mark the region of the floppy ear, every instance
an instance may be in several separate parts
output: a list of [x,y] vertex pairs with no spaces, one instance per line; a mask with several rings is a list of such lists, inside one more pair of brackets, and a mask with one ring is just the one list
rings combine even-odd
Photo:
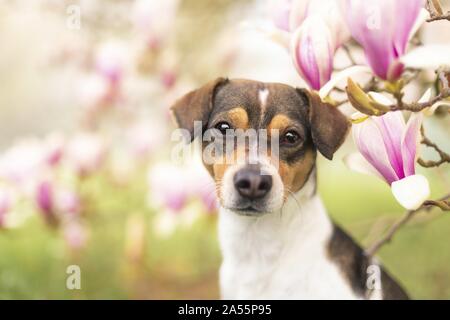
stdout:
[[334,106],[328,103],[322,101],[320,97],[317,93],[309,91],[305,89],[296,89],[309,100],[309,120],[311,131],[312,140],[319,152],[328,159],[332,160],[334,154],[344,141],[350,127],[350,123],[344,115]]
[[215,92],[218,86],[228,81],[226,78],[218,78],[207,83],[201,87],[186,94],[175,102],[171,109],[173,115],[176,123],[179,128],[186,129],[190,132],[192,141],[194,138],[194,121],[202,121],[202,129],[206,126],[212,107]]

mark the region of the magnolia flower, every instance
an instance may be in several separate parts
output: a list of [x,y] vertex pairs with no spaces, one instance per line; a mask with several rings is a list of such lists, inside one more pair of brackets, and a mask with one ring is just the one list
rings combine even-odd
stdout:
[[319,16],[323,19],[330,29],[336,46],[338,46],[344,42],[349,37],[349,33],[341,15],[339,8],[338,0],[323,0],[319,1],[305,0],[272,0],[270,7],[270,11],[274,25],[282,31],[293,32],[303,23],[306,18],[314,15]]
[[88,238],[88,234],[86,229],[81,223],[74,221],[70,221],[63,227],[63,233],[64,239],[69,248],[73,250],[77,250],[82,249],[86,245]]
[[24,191],[27,191],[30,183],[45,167],[46,163],[45,154],[43,151],[42,144],[36,139],[26,139],[21,141],[20,141],[12,146],[3,153],[0,158],[0,178],[4,179],[12,183]]
[[291,53],[296,69],[302,78],[314,89],[318,90],[326,83],[330,80],[333,67],[333,61],[334,55],[338,47],[349,37],[349,33],[341,15],[338,5],[337,0],[312,1],[308,0],[286,0],[282,1],[273,2],[270,8],[273,22],[279,31],[273,31],[268,32],[272,38],[287,47],[289,42]]
[[370,165],[369,167],[361,165],[361,161],[354,157],[346,159],[349,166],[361,172],[372,172],[386,181],[391,187],[394,196],[401,205],[409,210],[417,209],[428,197],[430,193],[429,185],[427,179],[423,176],[415,173],[415,164],[417,157],[417,151],[420,135],[420,128],[422,123],[423,113],[413,113],[406,124],[401,111],[396,111],[387,113],[378,117],[373,116],[362,122],[354,125],[352,130],[355,143],[359,151],[364,158]]
[[164,1],[150,0],[136,0],[133,7],[131,20],[137,32],[143,36],[148,46],[153,49],[159,48],[169,34],[172,28],[175,23],[176,13],[178,5],[178,0],[168,0]]
[[131,150],[133,154],[141,158],[148,155],[153,151],[162,145],[165,137],[166,132],[166,128],[160,121],[146,120],[139,120],[134,123],[126,130],[125,135],[127,145]]
[[55,222],[57,218],[63,214],[78,214],[81,208],[79,195],[75,192],[58,184],[52,179],[44,179],[36,184],[35,195],[35,203],[47,222],[51,223]]
[[[269,9],[272,20],[275,26],[280,29],[289,32],[290,30],[290,15],[293,2],[297,2],[292,0],[272,0],[270,3]],[[305,5],[306,7],[307,1],[302,1]]]
[[396,80],[401,74],[405,66],[398,60],[405,52],[408,41],[421,9],[424,4],[424,0],[381,0],[369,2],[360,0],[342,0],[342,10],[349,29],[353,37],[364,49],[366,57],[370,66],[376,75],[385,80]]
[[117,84],[121,79],[123,75],[126,58],[125,56],[127,48],[123,45],[119,43],[111,42],[107,42],[99,47],[98,51],[95,58],[95,65],[96,69],[100,75],[106,79],[109,83],[113,84]]
[[0,188],[0,228],[5,226],[6,220],[6,216],[11,207],[12,199],[12,197],[9,191],[4,188]]
[[318,16],[312,16],[307,18],[297,30],[294,35],[291,41],[291,53],[295,67],[299,73],[308,83],[313,89],[318,90],[326,83],[330,80],[333,67],[333,59],[336,48],[330,31],[323,19]]
[[194,182],[192,183],[191,194],[192,196],[200,199],[203,206],[207,213],[213,213],[217,210],[218,204],[214,180],[208,173],[201,163],[199,161],[193,164],[191,169],[187,170],[188,180]]
[[208,213],[214,212],[217,207],[215,188],[214,182],[205,169],[201,167],[201,163],[192,162],[184,166],[178,166],[167,164],[159,164],[151,168],[148,173],[149,199],[151,203],[164,208],[173,213],[181,212],[191,200],[198,200],[193,202],[201,203],[203,210]]
[[59,188],[56,193],[55,206],[59,213],[65,213],[75,215],[79,214],[81,209],[81,202],[80,195],[72,190],[68,188]]
[[168,164],[158,164],[151,168],[148,173],[149,197],[152,203],[166,208],[173,212],[178,212],[183,208],[187,201],[189,196],[189,184],[187,180],[185,171],[180,167]]
[[37,184],[36,188],[35,199],[37,206],[47,222],[53,222],[55,218],[54,203],[54,191],[52,183],[48,180],[45,180]]
[[85,132],[76,134],[68,143],[66,149],[66,155],[69,162],[76,171],[79,174],[83,176],[90,174],[99,169],[104,160],[106,148],[103,141],[100,136],[92,133],[87,133]]
[[45,157],[46,161],[49,166],[56,166],[60,161],[63,155],[64,148],[65,142],[64,137],[60,134],[55,132],[51,134],[44,140],[43,145]]
[[94,74],[82,79],[84,80],[80,83],[79,94],[79,98],[81,105],[89,111],[95,110],[98,107],[102,106],[107,105],[115,99],[112,98],[116,95],[110,91],[110,87],[103,77],[97,74]]

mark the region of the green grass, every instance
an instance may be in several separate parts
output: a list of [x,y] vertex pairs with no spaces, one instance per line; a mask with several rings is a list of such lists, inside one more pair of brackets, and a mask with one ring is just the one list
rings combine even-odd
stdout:
[[[46,226],[37,214],[19,228],[0,231],[0,299],[98,299],[105,298],[114,299],[135,298],[139,299],[160,298],[218,298],[217,274],[220,261],[216,231],[216,217],[204,215],[190,228],[179,228],[171,237],[161,238],[154,233],[155,212],[145,206],[145,183],[140,178],[130,186],[120,187],[112,185],[107,178],[87,180],[83,186],[83,194],[101,201],[91,202],[83,220],[88,228],[89,238],[87,247],[79,252],[68,250],[59,230]],[[450,239],[450,216],[436,211],[420,215],[397,234],[391,243],[386,245],[379,253],[380,258],[387,268],[405,287],[413,298],[450,299],[450,251],[447,247]],[[319,164],[319,191],[333,219],[340,224],[365,247],[378,238],[390,224],[401,216],[404,210],[393,200],[388,186],[375,178],[363,176],[349,171],[337,162],[330,163],[323,161]],[[144,231],[140,254],[133,258],[127,253],[130,234],[127,230],[131,219],[137,219]],[[81,290],[66,290],[66,267],[75,263],[81,267]],[[436,176],[430,176],[434,197],[444,194],[444,187]]]

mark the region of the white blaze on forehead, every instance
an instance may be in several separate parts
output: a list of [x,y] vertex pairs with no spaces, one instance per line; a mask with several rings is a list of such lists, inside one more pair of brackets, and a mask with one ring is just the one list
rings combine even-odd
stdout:
[[269,90],[266,88],[259,90],[259,95],[258,93],[260,103],[261,105],[261,109],[264,110],[266,106],[267,100],[269,94]]

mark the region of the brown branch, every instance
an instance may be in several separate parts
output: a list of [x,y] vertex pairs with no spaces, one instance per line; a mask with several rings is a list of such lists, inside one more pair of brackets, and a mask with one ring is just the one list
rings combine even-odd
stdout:
[[446,88],[444,88],[440,93],[431,99],[429,101],[420,103],[418,102],[410,103],[406,103],[402,102],[398,104],[389,106],[392,111],[402,110],[405,110],[413,112],[419,112],[428,107],[430,107],[437,102],[438,102],[449,97],[450,97],[450,89]]
[[398,93],[396,97],[397,99],[397,104],[389,106],[392,111],[403,110],[414,112],[419,112],[428,107],[430,107],[435,103],[450,97],[450,89],[449,84],[448,77],[450,73],[450,69],[447,65],[439,68],[436,72],[439,80],[442,86],[440,93],[428,101],[424,102],[420,102],[406,103],[402,101],[402,94]]
[[420,130],[421,130],[422,139],[421,142],[423,144],[434,149],[439,155],[440,159],[438,161],[426,160],[419,158],[417,161],[420,165],[427,168],[431,167],[435,167],[439,166],[444,163],[450,163],[450,155],[445,152],[442,150],[434,143],[425,136],[423,125]]
[[353,56],[349,47],[347,47],[349,46],[344,44],[341,46],[346,53],[347,56],[351,64],[352,65],[356,65],[357,63]]
[[449,20],[450,22],[450,11],[449,11],[444,14],[439,0],[427,0],[426,4],[426,8],[430,15],[430,17],[425,21],[429,22],[441,20]]
[[450,206],[449,201],[446,199],[450,198],[450,194],[449,194],[438,200],[426,200],[422,205],[422,206],[415,210],[408,210],[403,217],[391,226],[385,235],[379,240],[373,244],[370,248],[366,250],[366,255],[371,257],[384,245],[390,242],[399,229],[412,219],[416,214],[422,211],[428,212],[434,207],[438,207],[445,211],[450,211]]

